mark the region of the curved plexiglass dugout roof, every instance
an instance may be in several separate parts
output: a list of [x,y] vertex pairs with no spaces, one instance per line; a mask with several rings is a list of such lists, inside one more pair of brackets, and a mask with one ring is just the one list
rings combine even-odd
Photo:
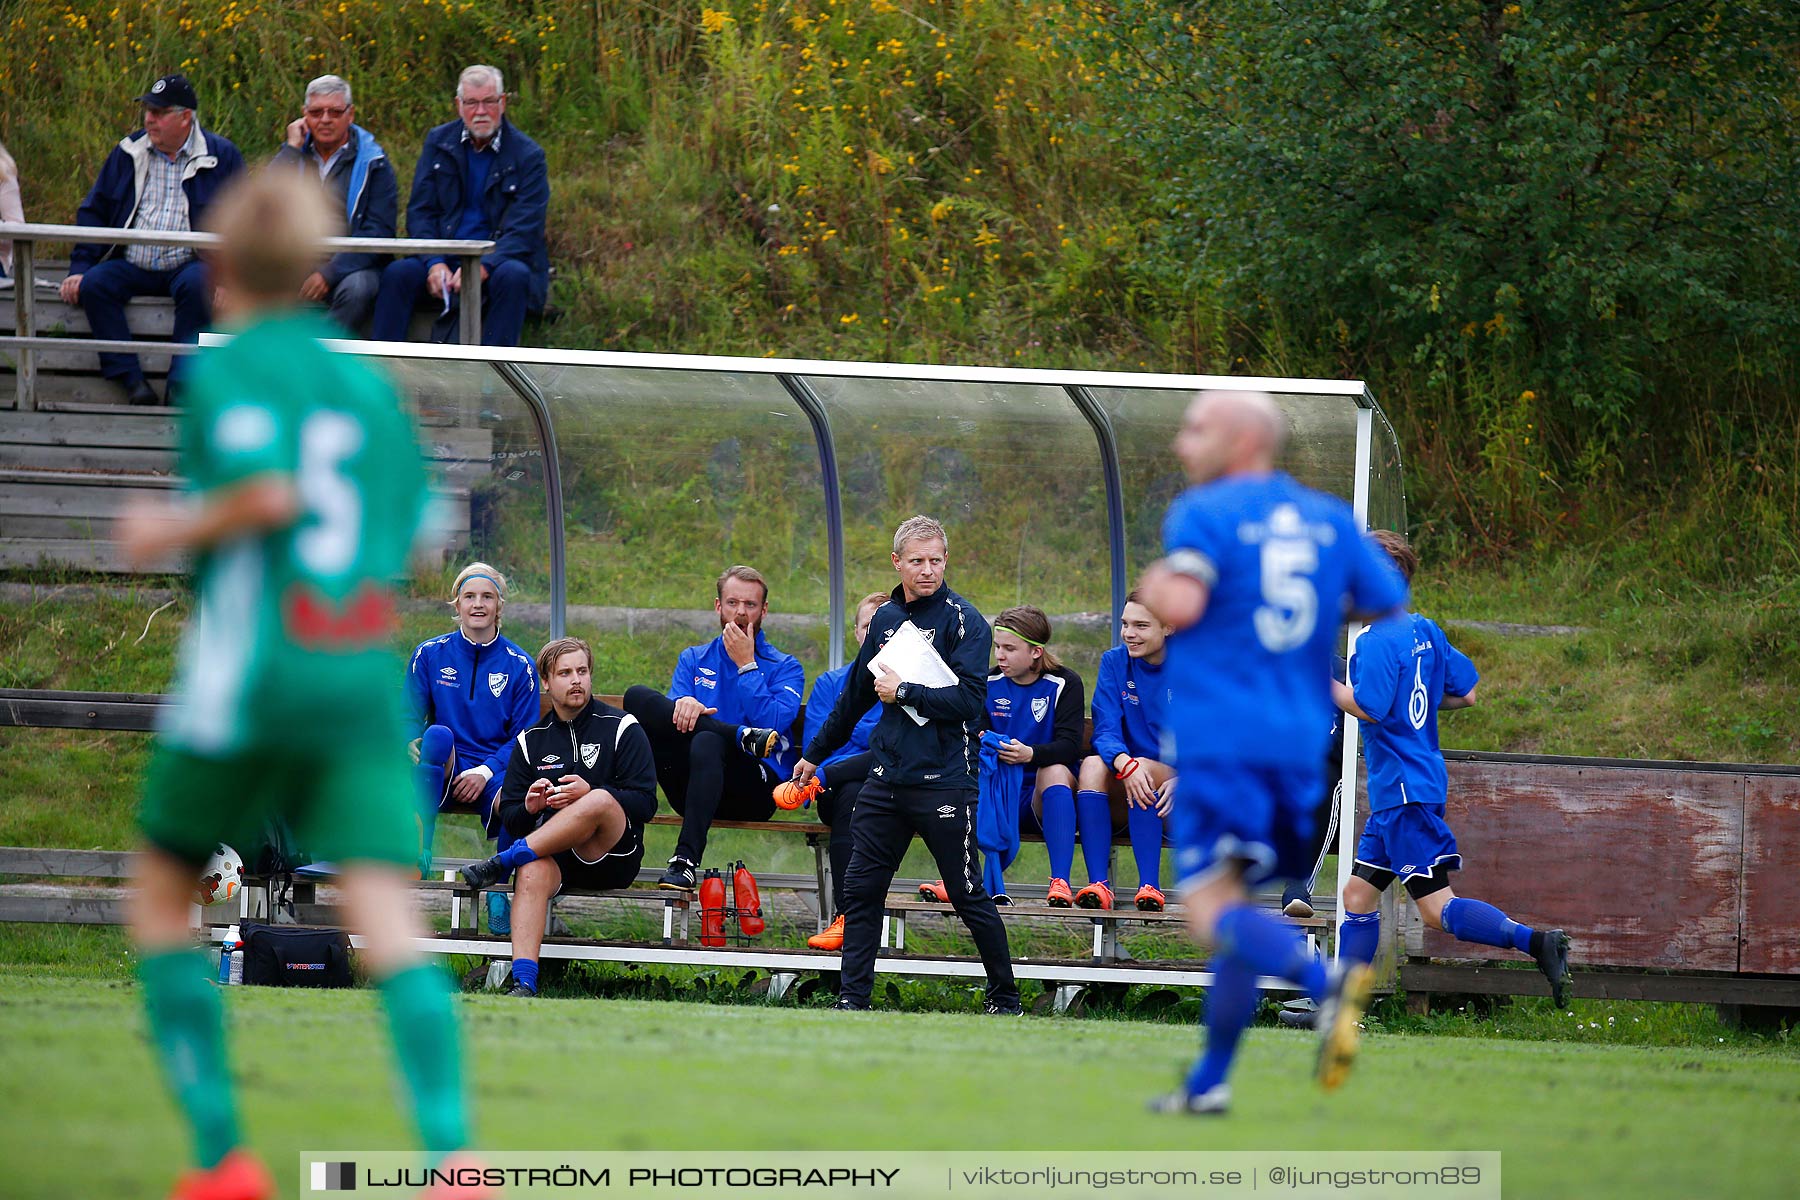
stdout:
[[805,662],[809,678],[855,651],[842,635],[862,595],[892,588],[891,535],[898,522],[918,512],[937,517],[951,536],[949,583],[989,616],[1013,604],[1033,603],[1052,615],[1057,650],[1090,679],[1132,580],[1158,553],[1161,516],[1185,482],[1169,445],[1188,402],[1203,389],[1265,390],[1279,401],[1294,430],[1282,465],[1305,483],[1345,498],[1375,527],[1406,527],[1396,437],[1363,382],[1054,371],[343,342],[341,348],[382,361],[409,395],[440,476],[450,563],[479,557],[512,576],[507,633],[528,647],[536,636],[609,634],[598,672],[602,688],[614,682],[607,669],[644,683],[642,662],[672,662],[675,649],[715,632],[714,579],[728,564],[751,563],[770,581],[769,636]]

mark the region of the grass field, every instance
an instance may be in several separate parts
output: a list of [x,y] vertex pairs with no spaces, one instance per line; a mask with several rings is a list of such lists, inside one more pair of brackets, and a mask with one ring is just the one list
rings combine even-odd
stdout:
[[[1800,1064],[1784,1044],[1645,1047],[1373,1033],[1357,1073],[1342,1092],[1325,1098],[1307,1080],[1313,1042],[1306,1035],[1261,1027],[1248,1034],[1230,1118],[1205,1121],[1145,1116],[1140,1101],[1173,1081],[1195,1047],[1192,1027],[1137,1022],[881,1012],[851,1016],[821,1010],[640,1001],[544,1000],[522,1003],[477,996],[460,1002],[482,1144],[494,1149],[1392,1149],[1499,1149],[1509,1197],[1790,1196],[1793,1132],[1800,1123]],[[155,1196],[181,1164],[186,1140],[145,1049],[135,986],[60,967],[0,968],[0,1067],[16,1100],[0,1130],[9,1197]],[[301,1150],[405,1148],[411,1133],[393,1095],[376,997],[368,991],[313,993],[242,988],[228,998],[247,1131],[289,1189]]]

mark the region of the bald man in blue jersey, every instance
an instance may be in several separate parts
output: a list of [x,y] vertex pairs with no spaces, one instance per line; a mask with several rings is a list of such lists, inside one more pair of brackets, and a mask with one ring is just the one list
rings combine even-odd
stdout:
[[1262,975],[1288,980],[1320,1004],[1319,1082],[1329,1090],[1340,1083],[1356,1051],[1357,1027],[1373,976],[1363,963],[1330,973],[1306,948],[1295,927],[1250,902],[1249,889],[1266,881],[1299,878],[1311,869],[1310,836],[1323,753],[1332,721],[1330,662],[1345,616],[1383,615],[1404,605],[1408,590],[1390,560],[1366,537],[1347,504],[1303,486],[1274,467],[1285,437],[1285,420],[1271,398],[1254,392],[1207,392],[1191,403],[1174,446],[1193,485],[1173,502],[1164,524],[1165,556],[1147,571],[1140,589],[1146,607],[1174,631],[1168,641],[1169,717],[1163,733],[1182,788],[1171,816],[1178,884],[1192,934],[1215,950],[1205,1015],[1206,1045],[1182,1088],[1151,1103],[1156,1112],[1223,1113],[1230,1105],[1227,1075],[1241,1034],[1255,1014]]

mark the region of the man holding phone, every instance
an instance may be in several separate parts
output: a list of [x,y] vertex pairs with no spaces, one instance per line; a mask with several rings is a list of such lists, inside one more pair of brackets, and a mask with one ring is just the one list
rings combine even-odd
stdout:
[[644,851],[643,828],[655,814],[656,770],[649,740],[635,718],[594,698],[591,688],[593,660],[590,646],[579,638],[551,640],[539,653],[536,668],[551,702],[551,712],[516,738],[498,801],[498,820],[517,840],[496,855],[461,869],[465,882],[476,888],[490,887],[517,871],[512,929],[513,967],[509,996],[537,995],[538,961],[550,900],[567,886],[604,891],[627,887],[636,879]]

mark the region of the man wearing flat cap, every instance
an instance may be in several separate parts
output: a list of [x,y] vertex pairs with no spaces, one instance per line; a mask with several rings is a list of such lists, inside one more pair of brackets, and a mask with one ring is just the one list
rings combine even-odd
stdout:
[[[183,74],[170,74],[156,80],[147,92],[134,99],[143,105],[142,129],[125,137],[111,151],[76,217],[79,225],[171,232],[199,229],[206,208],[223,185],[245,167],[241,154],[232,142],[199,126],[195,88]],[[192,343],[211,320],[211,285],[206,268],[191,247],[147,244],[123,246],[84,242],[73,247],[69,273],[59,289],[65,303],[81,303],[97,339],[131,340],[124,305],[137,295],[170,296],[174,301],[174,340]],[[158,403],[135,354],[100,354],[102,376],[122,386],[131,404]],[[171,365],[170,386],[178,388],[180,357]]]

